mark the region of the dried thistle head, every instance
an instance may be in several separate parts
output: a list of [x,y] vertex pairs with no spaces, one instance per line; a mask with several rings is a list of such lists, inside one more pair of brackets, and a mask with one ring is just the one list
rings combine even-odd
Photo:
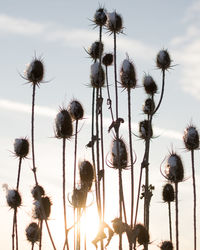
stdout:
[[21,206],[21,196],[19,192],[17,190],[13,189],[8,189],[7,192],[6,198],[8,206],[12,209],[16,209]]
[[169,54],[167,50],[161,50],[157,55],[156,61],[157,65],[157,67],[161,69],[162,70],[166,70],[170,67],[171,63],[171,59]]
[[117,234],[121,234],[125,232],[126,230],[126,224],[122,222],[120,218],[114,218],[116,219],[112,220],[112,225],[115,233]]
[[114,138],[114,140],[112,142],[112,156],[111,163],[112,161],[112,166],[117,169],[125,169],[127,168],[128,156],[126,144],[124,143],[123,139],[119,138]]
[[72,100],[69,105],[68,108],[69,113],[72,119],[74,120],[78,120],[82,119],[84,114],[84,110],[82,105],[79,101],[75,100]]
[[143,79],[143,85],[146,93],[150,95],[154,95],[157,91],[157,86],[153,78],[151,77],[153,76],[147,75],[145,74],[144,78]]
[[94,177],[94,169],[92,165],[89,161],[83,160],[85,161],[80,162],[79,167],[79,171],[80,175],[81,185],[82,187],[87,189],[88,192],[91,188]]
[[153,134],[153,132],[151,124],[148,120],[144,120],[140,122],[139,125],[139,129],[140,137],[145,140],[148,138],[152,138]]
[[162,193],[164,203],[165,202],[173,202],[175,197],[174,196],[174,189],[172,185],[168,183],[164,185]]
[[102,42],[97,41],[93,43],[92,44],[88,51],[87,51],[91,58],[95,60],[99,59],[101,56],[103,52],[103,47],[104,47]]
[[120,71],[120,75],[121,83],[122,87],[127,88],[135,88],[136,86],[136,76],[134,64],[128,59],[125,59],[122,64]]
[[145,100],[145,104],[143,106],[143,112],[148,115],[151,115],[153,112],[155,108],[155,104],[153,99],[149,98]]
[[165,173],[168,179],[173,182],[176,183],[183,181],[184,175],[184,170],[182,161],[180,156],[175,153],[172,152],[168,157],[166,166],[165,167]]
[[99,88],[103,87],[103,86],[105,82],[105,75],[104,71],[102,67],[99,63],[100,62],[95,62],[95,63],[91,65],[91,72],[90,76],[91,80],[91,84],[93,88]]
[[105,25],[106,21],[107,21],[106,10],[103,8],[98,8],[95,13],[94,16],[94,20],[93,18],[94,23],[98,26],[101,26]]
[[33,244],[38,241],[39,241],[40,235],[40,230],[38,224],[34,222],[30,223],[27,227],[25,231],[26,233],[27,240],[31,242]]
[[67,109],[64,108],[60,110],[60,111],[57,115],[55,121],[55,129],[56,137],[60,139],[61,138],[70,139],[72,135],[73,131],[72,120],[70,115]]
[[46,219],[50,216],[51,210],[51,206],[52,204],[50,198],[47,196],[42,196],[40,200],[36,200],[34,203],[34,218],[36,218],[42,220]]
[[136,237],[137,240],[140,245],[145,245],[149,243],[149,234],[145,226],[141,224],[136,224],[134,228],[133,229],[133,233]]
[[73,191],[71,204],[72,204],[74,208],[83,208],[85,205],[87,195],[87,191],[86,193],[85,189],[81,189],[75,188]]
[[17,138],[16,140],[15,138],[14,145],[14,151],[16,156],[20,158],[24,158],[28,155],[29,151],[29,141],[25,138]]
[[174,250],[173,245],[171,241],[163,241],[160,246],[160,249],[163,250],[173,250],[173,248]]
[[30,82],[35,85],[39,85],[42,81],[44,77],[44,67],[43,62],[40,58],[36,58],[36,56],[27,67],[25,71],[25,79],[26,79]]
[[187,150],[194,150],[199,148],[199,134],[195,126],[191,125],[189,126],[185,129],[183,139],[185,146]]
[[118,33],[122,32],[123,26],[123,21],[121,15],[120,15],[115,11],[111,13],[107,13],[107,20],[106,25],[108,30],[112,33]]
[[45,191],[43,187],[39,185],[36,186],[35,185],[31,191],[31,193],[33,197],[35,200],[39,200],[40,198],[41,197],[45,195]]
[[109,53],[108,53],[104,55],[102,59],[102,63],[106,66],[108,66],[112,65],[113,61],[113,54]]

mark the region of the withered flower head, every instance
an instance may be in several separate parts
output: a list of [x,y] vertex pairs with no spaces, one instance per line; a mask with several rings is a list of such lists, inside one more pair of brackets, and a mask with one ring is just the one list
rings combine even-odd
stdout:
[[199,148],[199,134],[196,128],[197,127],[195,127],[191,125],[192,126],[190,126],[185,129],[183,139],[186,149],[190,150],[194,150]]
[[91,58],[95,60],[100,58],[103,52],[103,44],[104,43],[97,41],[93,43],[92,44],[90,48],[89,47],[88,53],[91,57]]
[[73,131],[72,120],[70,115],[67,109],[61,109],[59,113],[57,115],[55,121],[55,127],[56,137],[60,139],[61,138],[69,139],[72,135]]
[[173,202],[174,200],[174,189],[172,185],[168,183],[165,185],[164,185],[162,194],[163,196],[163,201],[166,202]]
[[25,138],[17,138],[16,140],[15,138],[14,145],[14,151],[16,156],[20,158],[24,158],[28,155],[29,151],[29,141]]
[[100,8],[96,10],[94,17],[94,23],[99,26],[101,26],[105,25],[105,24],[107,20],[106,11],[104,8]]
[[141,224],[136,224],[133,230],[133,232],[135,235],[137,240],[140,245],[144,245],[149,243],[149,234],[145,226]]
[[91,65],[91,75],[90,73],[91,83],[92,87],[96,88],[100,88],[103,87],[103,86],[105,82],[105,75],[104,71],[102,67],[99,63],[100,62],[95,62],[95,63]]
[[120,73],[121,83],[122,87],[127,88],[135,88],[136,86],[136,77],[135,68],[133,64],[129,59],[125,59],[122,64],[120,71]]
[[139,129],[140,137],[145,140],[146,139],[149,137],[150,139],[153,135],[153,132],[151,124],[148,120],[143,120],[145,121],[141,121],[139,124]]
[[122,31],[123,27],[123,23],[121,15],[120,15],[115,11],[111,13],[107,13],[107,21],[106,25],[109,31],[111,31],[112,33],[116,32],[114,33],[120,33]]
[[143,85],[145,90],[147,94],[152,95],[154,95],[157,91],[157,86],[153,78],[151,77],[153,76],[147,75],[145,74],[144,78],[143,79]]
[[73,120],[79,120],[83,118],[84,112],[83,107],[79,101],[75,100],[74,100],[72,101],[71,101],[69,105],[68,110]]
[[20,207],[21,203],[21,196],[17,190],[13,189],[9,190],[7,190],[7,194],[6,197],[7,203],[10,208],[15,209],[19,207]]
[[45,195],[45,192],[43,187],[39,185],[36,186],[35,185],[31,191],[31,193],[33,197],[35,200],[39,200],[39,197],[41,197]]
[[173,248],[174,250],[173,245],[171,241],[163,241],[161,244],[160,249],[163,250],[173,250]]
[[44,66],[42,60],[36,58],[35,57],[32,61],[27,67],[25,71],[25,78],[30,82],[33,84],[39,85],[39,83],[43,80],[44,74]]
[[94,170],[92,164],[88,161],[85,160],[81,162],[79,166],[79,170],[81,183],[82,187],[87,189],[88,192],[91,188],[94,177]]
[[151,115],[153,112],[155,108],[155,104],[153,99],[149,98],[145,100],[145,104],[143,106],[143,112],[148,115]]
[[51,206],[52,204],[49,197],[45,196],[43,198],[42,196],[40,200],[36,200],[34,203],[34,217],[41,220],[47,219],[50,215],[51,210]]
[[175,153],[171,153],[168,158],[167,161],[167,163],[165,169],[165,173],[168,179],[173,182],[176,183],[183,181],[184,175],[184,170],[182,161],[180,156],[179,156]]
[[112,65],[113,61],[113,54],[109,53],[108,53],[104,55],[102,59],[102,63],[106,66],[108,66]]
[[156,61],[157,65],[157,67],[161,69],[161,70],[165,70],[169,68],[171,64],[171,61],[170,56],[167,50],[161,50],[157,55]]
[[31,242],[31,243],[35,243],[35,242],[39,241],[40,234],[40,230],[38,225],[36,224],[38,223],[33,222],[31,223],[27,226],[27,227],[25,231],[26,231],[26,234],[27,240]]
[[128,156],[127,149],[125,144],[123,140],[119,138],[120,139],[115,138],[112,143],[112,160],[111,158],[112,166],[117,169],[119,169],[117,168],[123,169],[127,168]]

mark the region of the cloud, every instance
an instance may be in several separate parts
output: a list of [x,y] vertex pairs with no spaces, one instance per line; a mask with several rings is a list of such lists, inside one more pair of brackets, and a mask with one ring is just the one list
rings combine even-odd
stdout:
[[8,33],[26,35],[31,35],[40,34],[44,31],[45,27],[46,26],[40,23],[34,22],[24,19],[11,17],[7,15],[1,14],[0,17],[0,32],[4,32]]
[[[8,110],[17,112],[22,113],[31,113],[31,106],[27,104],[22,103],[9,100],[5,99],[0,99],[0,109],[3,110]],[[157,135],[161,135],[164,137],[171,138],[179,140],[182,140],[182,136],[179,132],[172,130],[155,127],[155,132]],[[57,110],[43,106],[37,106],[36,104],[35,110],[35,114],[44,117],[51,118],[55,118],[56,114],[57,114]],[[104,120],[104,125],[107,129],[110,125],[110,119],[106,118]],[[85,115],[86,118],[85,123],[86,124],[91,124],[91,116],[89,115]],[[136,123],[132,123],[132,126],[134,130],[137,130],[138,128],[138,124]],[[127,127],[129,126],[126,126],[127,125],[126,122],[124,127],[128,128]]]
[[[1,13],[0,18],[0,31],[8,34],[18,34],[28,36],[32,36],[38,34],[42,34],[40,38],[44,39],[48,42],[58,42],[64,46],[76,47],[80,47],[80,40],[83,44],[83,46],[88,46],[97,39],[97,35],[96,31],[92,30],[73,28],[74,29],[68,28],[60,28],[60,25],[53,23],[45,23],[45,24],[28,20],[26,19],[12,17]],[[140,41],[134,39],[130,39],[123,35],[119,35],[117,41],[118,51],[124,53],[128,52],[141,59],[145,60],[147,59],[146,55],[148,54],[148,58],[155,56],[156,50],[152,48],[148,45],[143,43]],[[109,49],[113,49],[113,40],[110,36],[106,35],[104,38],[104,42],[105,46]]]

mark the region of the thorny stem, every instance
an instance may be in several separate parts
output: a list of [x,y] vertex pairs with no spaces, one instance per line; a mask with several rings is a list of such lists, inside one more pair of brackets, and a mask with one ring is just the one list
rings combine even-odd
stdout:
[[65,174],[65,156],[66,142],[66,138],[63,138],[63,158],[62,156],[63,162],[63,203],[64,219],[64,226],[66,241],[66,246],[68,250],[69,250],[68,241],[67,228],[67,224],[66,209],[66,194],[65,190],[66,186],[65,179],[66,181]]
[[43,220],[40,220],[40,237],[39,246],[39,250],[43,249],[42,248],[42,238],[43,224]]
[[141,184],[142,178],[143,166],[141,166],[140,171],[139,181],[138,188],[137,200],[136,205],[135,214],[134,227],[136,225],[138,212],[139,202],[140,198],[139,200],[140,196]]
[[15,233],[16,219],[17,208],[15,208],[14,211],[13,217],[13,221],[12,236],[12,250],[16,249],[15,248]]
[[171,243],[172,241],[172,229],[171,216],[171,202],[168,202],[168,207],[169,221],[169,226],[170,238]]
[[34,243],[32,243],[31,250],[34,250]]
[[178,214],[178,182],[175,182],[175,205],[176,209],[175,207],[176,211],[176,250],[179,250],[179,232],[178,225],[179,227]]
[[111,114],[112,122],[114,122],[114,117],[112,107],[112,102],[110,94],[109,86],[108,79],[108,66],[106,66],[106,82],[107,92],[108,98],[107,99],[107,103],[109,107],[107,108],[109,109]]
[[75,249],[80,250],[80,208],[77,208],[77,221],[78,219],[77,228],[77,248]]
[[19,160],[18,172],[17,183],[16,188],[18,192],[19,186],[20,177],[21,169],[22,157],[20,157]]
[[52,245],[54,249],[55,250],[56,250],[56,248],[50,231],[47,220],[43,206],[41,201],[41,197],[39,192],[37,176],[36,172],[35,159],[34,142],[34,120],[35,102],[35,95],[37,83],[33,83],[32,100],[32,107],[31,124],[31,138],[32,154],[32,158],[33,168],[32,170],[34,174],[35,183],[36,185],[39,198],[39,201],[41,205],[42,214],[44,217],[45,218],[45,222],[47,229]]
[[15,222],[15,227],[16,241],[16,250],[18,250],[18,232],[17,219],[17,207],[16,209]]
[[129,138],[130,152],[131,168],[131,221],[130,223],[132,229],[133,225],[133,217],[134,201],[134,176],[133,161],[133,157],[132,140],[131,123],[131,97],[130,88],[128,88],[128,122]]
[[152,116],[156,113],[160,106],[163,98],[164,93],[165,81],[165,69],[163,69],[162,72],[162,87],[160,99],[157,106],[152,114]]
[[193,185],[193,196],[194,202],[193,213],[194,233],[194,250],[198,249],[197,248],[196,229],[196,191],[195,176],[194,160],[194,150],[191,150],[191,155],[192,169]]

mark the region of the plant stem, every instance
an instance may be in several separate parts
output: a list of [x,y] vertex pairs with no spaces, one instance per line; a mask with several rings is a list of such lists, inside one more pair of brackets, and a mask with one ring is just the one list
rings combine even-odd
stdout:
[[75,123],[75,141],[74,156],[74,184],[73,188],[75,191],[76,183],[76,169],[77,155],[77,142],[78,128],[78,120],[76,120]]
[[193,185],[193,196],[194,202],[193,213],[194,233],[194,250],[198,249],[197,248],[197,241],[196,237],[197,239],[196,232],[196,191],[195,176],[194,160],[194,150],[191,150],[191,154],[192,168]]
[[171,243],[172,241],[172,229],[171,216],[171,202],[168,202],[168,207],[169,221],[169,226],[170,238]]
[[165,81],[165,69],[163,69],[162,72],[162,87],[160,99],[157,106],[152,114],[152,116],[156,113],[160,106],[163,98],[164,93]]
[[19,160],[18,172],[17,183],[16,188],[18,192],[19,187],[20,177],[21,168],[22,158],[22,157],[20,157]]
[[175,182],[175,198],[176,214],[176,250],[179,250],[179,232],[178,225],[179,227],[178,214],[178,184],[179,183]]
[[142,180],[143,166],[141,166],[140,171],[139,181],[138,188],[137,200],[136,205],[135,214],[134,227],[136,225],[138,212],[139,203],[140,197],[141,183]]
[[43,224],[43,220],[40,220],[40,237],[39,246],[39,250],[43,249],[42,248],[42,238]]
[[108,106],[109,105],[108,109],[109,109],[111,114],[112,122],[114,122],[114,117],[112,107],[112,102],[110,94],[109,86],[108,79],[108,66],[106,66],[106,80],[107,94],[108,95],[107,102]]

